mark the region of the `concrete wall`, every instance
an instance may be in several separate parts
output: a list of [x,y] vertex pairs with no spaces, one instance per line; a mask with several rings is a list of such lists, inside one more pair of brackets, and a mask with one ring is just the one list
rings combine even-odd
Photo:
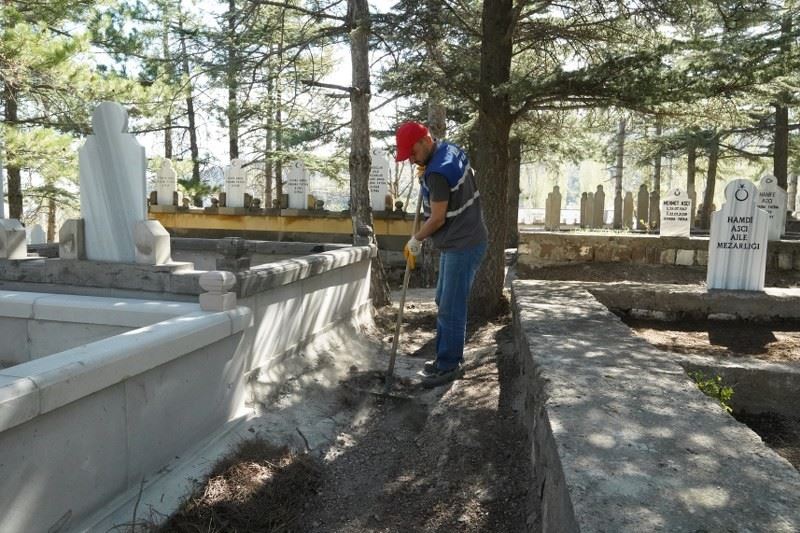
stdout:
[[39,316],[44,318],[71,308],[71,315],[90,323],[107,323],[131,329],[122,334],[0,370],[0,531],[46,531],[58,524],[91,530],[85,523],[113,498],[123,497],[174,459],[246,411],[246,406],[269,401],[269,394],[286,380],[300,375],[319,362],[306,360],[300,352],[304,344],[344,322],[369,319],[369,266],[374,247],[350,248],[272,264],[238,279],[251,281],[236,309],[218,314],[199,311],[197,304],[111,299],[30,293],[0,293],[0,315],[8,319]]
[[86,297],[80,298],[65,295],[37,294],[0,290],[0,367],[5,368],[106,338],[186,312],[194,307],[181,304],[144,305],[136,300],[112,300]]
[[[708,262],[708,237],[693,237],[689,238],[602,232],[520,232],[519,263],[522,269],[561,264],[601,262],[615,262],[641,264],[655,264],[689,266],[706,266]],[[767,269],[800,270],[800,241],[774,241],[768,243]]]
[[512,288],[519,370],[526,397],[521,413],[532,444],[534,510],[528,521],[531,531],[565,532],[720,531],[748,531],[795,532],[800,530],[800,473],[764,444],[758,436],[726,413],[715,401],[703,395],[688,377],[678,361],[639,338],[578,283],[560,282],[515,281]]

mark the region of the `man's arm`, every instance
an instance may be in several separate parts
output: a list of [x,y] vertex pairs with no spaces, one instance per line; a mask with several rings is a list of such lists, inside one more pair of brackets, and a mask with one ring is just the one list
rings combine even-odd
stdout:
[[417,240],[422,241],[434,233],[444,225],[446,221],[446,216],[448,204],[448,201],[431,201],[431,215],[414,236]]

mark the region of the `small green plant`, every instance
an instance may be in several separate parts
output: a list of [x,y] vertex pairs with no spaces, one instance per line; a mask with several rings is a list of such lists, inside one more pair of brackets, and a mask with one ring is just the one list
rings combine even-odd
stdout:
[[695,382],[700,390],[709,397],[715,398],[728,413],[732,413],[732,409],[730,402],[734,392],[733,388],[723,384],[722,379],[719,375],[706,377],[702,371],[688,372],[688,374]]

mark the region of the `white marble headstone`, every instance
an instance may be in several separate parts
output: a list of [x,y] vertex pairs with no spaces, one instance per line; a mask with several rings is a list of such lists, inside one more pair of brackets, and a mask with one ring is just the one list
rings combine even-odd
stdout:
[[29,240],[29,243],[33,245],[45,244],[47,241],[47,236],[45,232],[40,224],[36,224],[31,228]]
[[775,176],[767,174],[762,177],[759,183],[758,190],[758,207],[765,210],[770,216],[769,240],[779,240],[785,232],[787,209],[787,201],[788,197],[787,192],[778,186]]
[[164,159],[157,173],[156,187],[157,193],[157,201],[158,205],[173,205],[173,199],[174,193],[177,189],[177,175],[172,166],[172,161],[169,159]]
[[660,219],[659,231],[661,236],[668,236],[689,237],[691,226],[691,201],[686,192],[678,188],[669,191],[664,199],[661,200]]
[[289,209],[307,209],[307,197],[309,190],[309,181],[308,174],[302,161],[296,161],[291,164],[288,172],[287,181],[284,189],[289,197]]
[[146,220],[147,215],[146,198],[146,165],[145,150],[128,131],[128,113],[121,105],[111,102],[102,102],[94,111],[92,121],[94,134],[90,135],[79,151],[81,216],[85,222],[85,244],[87,258],[91,260],[134,263],[135,249],[133,230],[137,222]]
[[247,189],[247,182],[245,172],[242,166],[243,162],[239,159],[233,159],[230,166],[225,171],[225,177],[226,207],[244,207],[244,195]]
[[707,276],[707,289],[725,289],[761,291],[764,287],[767,251],[767,237],[769,226],[769,214],[757,207],[758,190],[750,180],[737,179],[730,182],[725,189],[725,203],[719,211],[712,213]]
[[369,179],[370,203],[373,211],[385,211],[385,198],[388,191],[389,169],[389,161],[384,151],[379,149],[372,150],[372,162]]

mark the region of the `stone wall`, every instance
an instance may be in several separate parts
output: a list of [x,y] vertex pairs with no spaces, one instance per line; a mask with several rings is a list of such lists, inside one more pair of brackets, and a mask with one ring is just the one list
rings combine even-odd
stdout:
[[[520,232],[519,263],[523,269],[544,266],[573,263],[610,262],[691,266],[706,266],[708,262],[708,237],[660,237],[656,235],[642,235],[618,233],[559,232]],[[767,270],[800,270],[800,241],[782,241],[768,242]]]
[[578,283],[523,281],[513,282],[514,328],[518,351],[518,369],[527,397],[519,412],[530,436],[534,477],[530,491],[537,498],[528,521],[530,531],[547,532],[738,531],[797,532],[800,528],[800,474],[756,435],[698,390],[675,358],[633,335],[632,331]]
[[[130,519],[144,481],[155,482],[161,469],[237,419],[256,412],[258,404],[267,404],[282,384],[321,367],[333,387],[360,355],[344,354],[341,361],[329,362],[321,354],[314,360],[302,351],[309,342],[363,325],[372,319],[369,292],[370,259],[376,248],[367,246],[323,252],[250,269],[237,275],[238,307],[225,312],[203,312],[198,305],[168,301],[123,300],[24,292],[0,294],[0,317],[53,318],[53,313],[81,321],[136,329],[0,370],[0,531],[90,530],[107,531],[120,521],[107,524],[103,521],[120,506],[130,505],[123,514]],[[147,285],[149,271],[140,271],[137,283]],[[110,263],[84,262],[99,270]],[[200,276],[196,271],[182,272],[188,278]],[[155,279],[149,284],[170,287]],[[81,266],[78,262],[66,262],[75,269]],[[215,457],[206,457],[209,468]],[[177,275],[166,271],[163,278]]]

